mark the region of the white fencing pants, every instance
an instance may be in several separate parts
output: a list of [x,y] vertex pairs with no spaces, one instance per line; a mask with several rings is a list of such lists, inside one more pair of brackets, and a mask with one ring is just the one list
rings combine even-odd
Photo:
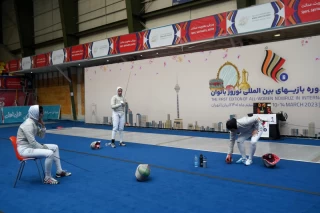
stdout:
[[45,178],[53,177],[51,176],[52,162],[54,161],[56,165],[57,171],[57,173],[60,173],[62,170],[61,165],[59,152],[59,148],[57,145],[53,144],[44,144],[50,149],[38,149],[28,148],[22,151],[24,152],[20,153],[19,153],[22,157],[46,158],[45,163]]
[[251,161],[253,157],[256,150],[256,144],[257,142],[260,138],[263,132],[263,128],[262,124],[259,124],[259,130],[257,134],[253,135],[252,136],[253,129],[250,131],[243,133],[240,134],[237,140],[237,143],[239,151],[243,159],[246,159],[246,153],[244,144],[245,140],[246,140],[251,137],[251,141],[250,150],[248,158],[249,158]]
[[123,133],[125,121],[125,113],[123,112],[117,112],[113,111],[112,115],[113,123],[112,138],[110,139],[114,140],[115,138],[116,132],[120,131],[119,132],[120,142],[124,141],[123,140]]

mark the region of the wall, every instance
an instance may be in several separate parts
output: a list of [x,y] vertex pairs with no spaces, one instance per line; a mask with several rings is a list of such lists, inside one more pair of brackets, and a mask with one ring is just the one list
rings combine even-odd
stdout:
[[[78,15],[79,21],[79,32],[83,31],[104,25],[114,22],[127,19],[125,0],[79,0],[78,3],[79,13],[78,11],[79,17]],[[128,27],[118,27],[118,28],[107,30],[105,32],[92,35],[86,36],[81,37],[79,42],[81,44],[93,41],[103,40],[104,39],[128,33]]]
[[2,44],[0,44],[0,61],[4,62],[12,60],[16,58],[17,56],[11,53],[7,46],[6,46]]
[[[158,17],[154,19],[150,19],[146,21],[146,25],[149,29],[176,23],[207,16],[217,14],[219,13],[237,9],[237,5],[236,0],[231,0],[224,2],[194,9],[181,12],[171,15],[166,15],[162,17]],[[172,6],[172,0],[157,0],[151,2],[145,3],[145,8],[146,12],[150,12]]]
[[4,43],[7,47],[10,50],[14,50],[20,48],[20,44],[18,32],[17,23],[15,14],[14,9],[13,0],[5,0],[3,1],[2,2],[2,9],[1,13],[2,17],[2,23],[3,31],[2,29]]
[[109,31],[101,33],[97,33],[93,35],[85,36],[81,37],[79,41],[80,44],[82,44],[90,42],[102,40],[116,36],[128,34],[129,32],[127,27],[119,27],[119,28]]
[[39,54],[46,53],[53,51],[62,49],[64,48],[64,44],[62,43],[57,43],[59,44],[49,45],[44,47],[38,48],[35,50],[35,54]]
[[[44,105],[57,105],[55,104],[61,105],[61,119],[73,119],[72,114],[72,109],[71,104],[69,82],[58,72],[53,72],[51,73],[37,74],[37,89],[38,103]],[[72,71],[71,74],[71,78],[73,82],[73,90],[76,109],[77,115],[78,120],[83,120],[84,116],[84,84],[83,75],[84,77],[83,70],[80,68]],[[68,76],[68,72],[64,70],[64,74]]]
[[125,19],[127,18],[126,13],[126,6],[124,0],[78,0],[79,26],[79,31],[83,31],[89,29],[114,22]]
[[[78,0],[78,24],[80,32],[117,21],[127,19],[125,0]],[[34,0],[34,18],[35,44],[62,37],[62,30],[59,6],[58,0]],[[153,28],[170,24],[198,18],[223,12],[237,9],[236,0],[229,0],[229,1],[216,4],[171,15],[160,17],[153,19],[147,20],[146,25],[147,28]],[[2,4],[3,31],[4,43],[8,48],[10,50],[15,50],[20,48],[20,46],[15,13],[13,5],[13,0],[3,0]],[[128,27],[120,27],[118,28],[112,29],[92,35],[81,37],[79,43],[82,44],[87,42],[96,41],[128,33]],[[146,12],[150,12],[172,6],[172,0],[154,0],[156,1],[146,2],[144,6]],[[39,48],[35,50],[36,54],[43,53],[63,48],[63,42],[60,43]],[[256,0],[256,4],[261,4],[273,1],[271,0]],[[18,54],[17,57],[22,56]]]
[[61,38],[63,35],[60,15],[59,2],[58,0],[35,0],[33,1],[34,13],[34,24],[35,40],[35,44],[40,43],[58,38]]
[[[124,0],[78,0],[78,24],[80,32],[117,21],[126,19],[126,8]],[[35,43],[36,44],[63,37],[62,29],[59,5],[59,0],[33,0],[34,12],[34,21]],[[10,50],[16,50],[20,48],[20,45],[17,26],[15,10],[14,9],[13,0],[4,0],[2,3],[2,9],[1,13],[3,21],[3,31],[4,43],[8,48]],[[89,41],[94,41],[128,33],[127,27],[120,27],[101,33],[80,38],[80,43],[85,43]],[[54,50],[62,49],[64,46],[63,42],[39,48],[35,50],[36,54],[48,52]]]
[[[288,121],[281,128],[281,134],[289,135],[297,129],[302,135],[305,128],[314,137],[315,132],[320,130],[320,116],[319,111],[320,105],[319,84],[318,80],[320,76],[318,70],[320,61],[316,44],[320,43],[320,36],[314,37],[277,42],[241,47],[166,57],[162,57],[146,60],[88,68],[85,71],[85,122],[90,123],[101,123],[104,117],[111,117],[110,98],[115,95],[117,86],[121,86],[126,90],[128,78],[130,79],[126,97],[134,116],[133,122],[137,124],[136,114],[146,115],[149,122],[166,123],[168,113],[172,123],[177,117],[177,95],[174,89],[177,83],[180,87],[179,96],[179,107],[180,117],[183,121],[183,128],[187,129],[189,125],[200,128],[213,128],[225,131],[225,123],[231,114],[239,118],[253,112],[253,102],[272,102],[272,111],[276,113],[282,111],[288,114]],[[269,75],[265,75],[261,72],[263,67],[268,70]],[[211,90],[208,82],[217,85]],[[270,51],[271,55],[266,58],[266,50]],[[223,80],[223,87],[219,87],[220,80]]]

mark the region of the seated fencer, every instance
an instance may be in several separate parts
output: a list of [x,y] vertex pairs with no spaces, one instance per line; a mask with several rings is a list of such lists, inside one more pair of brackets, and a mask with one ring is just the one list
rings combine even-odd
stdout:
[[69,176],[72,174],[62,169],[60,159],[59,151],[59,147],[55,144],[41,144],[36,141],[35,137],[38,136],[44,138],[46,132],[46,128],[42,118],[43,118],[43,107],[38,105],[34,105],[29,108],[28,117],[19,127],[17,134],[17,149],[19,153],[22,157],[30,157],[45,158],[45,173],[44,184],[58,184],[59,181],[53,178],[51,174],[52,163],[54,160],[57,169],[56,174],[57,178]]
[[[232,159],[233,150],[237,134],[238,136],[237,143],[238,147],[241,157],[236,163],[242,163],[246,165],[251,165],[253,162],[253,157],[256,150],[256,143],[260,138],[263,132],[263,121],[257,116],[253,116],[251,117],[243,117],[239,119],[232,118],[226,122],[226,127],[230,132],[230,137],[229,148],[226,160],[227,163],[231,163]],[[251,137],[250,151],[247,159],[244,143],[246,139],[249,139]]]

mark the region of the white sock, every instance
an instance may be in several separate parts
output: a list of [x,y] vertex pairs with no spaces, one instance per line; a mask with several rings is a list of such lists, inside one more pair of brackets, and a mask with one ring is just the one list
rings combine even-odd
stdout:
[[116,131],[114,130],[112,130],[112,134],[111,139],[114,140],[115,139]]
[[45,179],[51,178],[51,171],[53,158],[53,154],[52,156],[46,158],[45,161]]
[[246,155],[245,150],[244,142],[237,142],[238,148],[243,159],[246,159]]
[[53,158],[55,162],[57,170],[57,173],[61,173],[62,171],[61,163],[60,161],[59,148],[57,148],[54,152],[54,158]]

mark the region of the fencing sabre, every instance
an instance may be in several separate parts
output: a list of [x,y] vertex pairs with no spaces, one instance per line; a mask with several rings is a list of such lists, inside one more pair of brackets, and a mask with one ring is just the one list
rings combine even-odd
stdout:
[[1,140],[7,140],[12,141],[10,139],[6,138],[4,138],[0,137]]
[[130,72],[127,83],[125,92],[124,95],[124,99],[126,97],[126,93],[128,88],[129,82],[131,76],[132,70],[130,70]]
[[84,170],[88,172],[90,172],[90,171],[81,167],[75,165],[62,159],[55,156],[54,157],[66,163],[74,166],[80,169]]

